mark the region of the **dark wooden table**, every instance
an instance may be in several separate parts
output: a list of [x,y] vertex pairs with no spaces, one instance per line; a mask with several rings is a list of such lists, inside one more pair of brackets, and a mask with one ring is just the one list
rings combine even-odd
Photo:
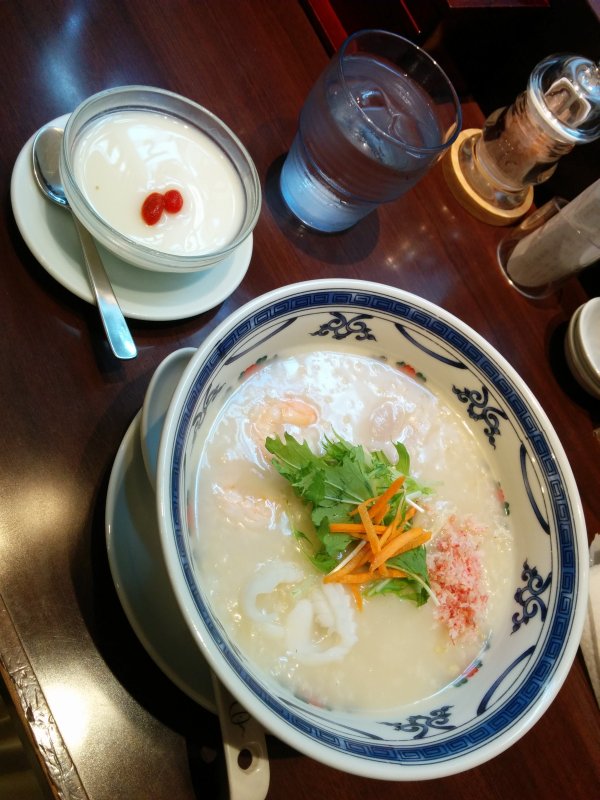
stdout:
[[[122,611],[109,571],[104,534],[104,513],[108,478],[121,439],[139,408],[154,368],[170,351],[197,343],[236,307],[266,290],[301,279],[323,277],[367,278],[407,289],[447,308],[485,336],[514,366],[541,401],[568,453],[580,491],[590,537],[600,529],[600,443],[593,432],[600,426],[599,405],[576,386],[563,361],[563,339],[570,316],[582,302],[598,293],[598,279],[586,274],[546,301],[534,303],[521,297],[505,281],[496,264],[495,248],[504,231],[475,221],[452,199],[438,167],[409,195],[370,216],[350,232],[329,237],[305,231],[286,216],[277,193],[277,172],[292,138],[302,100],[328,58],[301,5],[291,0],[240,0],[155,2],[6,0],[0,4],[0,51],[2,118],[0,150],[2,197],[0,293],[0,669],[55,797],[97,800],[219,797],[224,791],[217,719],[193,703],[166,678],[142,648]],[[23,145],[40,125],[73,109],[84,97],[107,87],[133,83],[162,86],[209,107],[238,133],[256,162],[264,191],[264,205],[255,233],[252,263],[241,285],[219,306],[198,316],[175,322],[131,322],[140,355],[133,362],[117,363],[107,349],[95,308],[68,292],[41,267],[22,240],[12,213],[9,192],[12,168]],[[540,722],[512,748],[484,766],[444,780],[400,785],[349,776],[323,766],[269,737],[271,767],[270,798],[463,798],[566,797],[590,800],[600,787],[600,713],[579,654],[562,689]],[[478,107],[464,97],[465,128],[482,122]]]

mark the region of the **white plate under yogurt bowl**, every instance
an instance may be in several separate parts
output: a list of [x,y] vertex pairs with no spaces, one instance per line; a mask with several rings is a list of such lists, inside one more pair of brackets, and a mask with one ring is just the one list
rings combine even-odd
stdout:
[[[512,745],[534,725],[551,703],[567,675],[577,651],[585,616],[588,573],[587,539],[581,503],[567,457],[545,413],[522,379],[499,353],[471,328],[438,306],[398,289],[370,282],[332,279],[307,282],[280,288],[239,308],[206,338],[183,373],[167,414],[159,451],[157,497],[161,541],[170,580],[182,614],[198,646],[222,682],[267,730],[307,755],[336,768],[359,775],[397,781],[439,778],[478,766]],[[207,520],[212,493],[220,490],[218,473],[204,470],[208,443],[227,409],[255,381],[289,368],[288,377],[272,389],[283,396],[299,374],[296,360],[306,353],[331,355],[332,363],[366,360],[375,375],[384,370],[409,395],[421,396],[442,419],[454,420],[476,455],[475,489],[485,485],[484,497],[495,503],[511,533],[507,571],[494,599],[502,612],[471,663],[456,665],[454,678],[423,696],[371,709],[324,700],[316,686],[300,686],[280,672],[256,664],[260,656],[252,652],[236,623],[243,623],[246,574],[238,573],[226,541],[238,532],[225,525],[228,505],[217,523]],[[371,652],[363,673],[366,682],[383,646],[387,657],[400,664],[412,650],[388,629]],[[217,560],[229,565],[236,579],[224,606],[215,593]],[[286,493],[283,506],[278,495],[269,495],[265,503],[278,514],[296,514],[294,497]],[[211,525],[222,531],[222,556],[205,560]],[[226,448],[221,468],[239,493],[232,453]],[[247,471],[253,481],[266,475],[269,467],[259,460]],[[300,601],[309,584],[294,586],[284,603]],[[286,650],[272,665],[295,665],[296,653]],[[242,532],[260,543],[261,526],[254,531],[242,521]],[[256,613],[276,616],[279,606],[268,606]],[[349,658],[325,667],[335,675]],[[250,563],[241,567],[251,575],[263,565]],[[313,386],[304,399],[322,398]],[[438,489],[451,477],[439,474]],[[259,498],[263,484],[255,484],[254,495]]]
[[[209,269],[187,274],[159,272],[138,269],[99,245],[99,251],[123,312],[128,318],[149,321],[170,321],[188,318],[208,311],[222,302],[237,288],[245,276],[250,264],[253,248],[252,233],[219,266],[218,270]],[[26,244],[39,263],[58,283],[84,301],[94,303],[75,228],[68,214],[48,201],[39,190],[32,172],[32,144],[35,134],[23,146],[15,162],[11,178],[11,203],[16,223]],[[49,125],[64,128],[69,115],[64,115],[48,122]]]

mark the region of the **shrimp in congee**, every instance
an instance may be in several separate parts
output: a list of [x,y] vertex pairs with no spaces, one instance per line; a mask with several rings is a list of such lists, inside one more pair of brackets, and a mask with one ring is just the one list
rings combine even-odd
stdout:
[[236,488],[230,485],[223,485],[213,484],[214,496],[223,518],[230,524],[239,525],[251,528],[258,528],[263,530],[271,526],[275,520],[276,506],[272,499],[252,494],[243,494]]
[[268,398],[251,409],[248,417],[250,437],[255,443],[264,459],[268,462],[269,456],[264,446],[267,437],[272,436],[281,437],[286,431],[296,435],[305,429],[316,424],[319,417],[318,410],[303,398],[291,396],[286,396],[281,398]]

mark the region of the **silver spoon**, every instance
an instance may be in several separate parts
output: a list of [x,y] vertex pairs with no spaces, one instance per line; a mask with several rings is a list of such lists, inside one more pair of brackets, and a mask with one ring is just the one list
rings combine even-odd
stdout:
[[[136,357],[137,350],[92,236],[73,213],[72,215],[83,252],[88,277],[110,346],[115,356],[121,359],[130,359]],[[47,126],[38,132],[33,143],[33,172],[39,187],[45,196],[64,209],[71,210],[62,185],[59,170],[59,161],[63,130],[52,126]]]

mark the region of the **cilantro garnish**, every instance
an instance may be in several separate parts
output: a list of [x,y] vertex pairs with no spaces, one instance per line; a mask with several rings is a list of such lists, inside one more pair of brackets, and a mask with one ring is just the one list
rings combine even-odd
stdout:
[[[313,565],[331,579],[362,546],[356,534],[332,532],[332,528],[348,528],[344,523],[361,522],[356,513],[359,507],[375,509],[377,499],[388,493],[395,492],[385,501],[377,515],[377,531],[370,525],[371,536],[381,535],[388,526],[393,528],[393,534],[411,538],[408,534],[412,527],[413,501],[430,492],[410,475],[410,458],[406,448],[400,441],[394,444],[398,459],[393,464],[382,450],[368,451],[339,437],[325,437],[320,454],[314,454],[306,442],[300,443],[286,431],[283,439],[268,437],[265,448],[273,455],[272,463],[281,475],[288,480],[301,500],[310,505],[314,532],[312,536],[303,531],[295,531],[296,538]],[[415,529],[413,538],[417,545],[391,556],[380,569],[368,571],[369,567],[362,564],[352,580],[362,585],[364,596],[391,593],[420,605],[426,602],[430,595],[425,546],[419,543],[430,535],[419,535],[420,529]],[[402,484],[396,492],[393,485],[395,481]],[[365,539],[366,533],[364,528],[360,538]],[[352,586],[356,596],[357,586]]]

